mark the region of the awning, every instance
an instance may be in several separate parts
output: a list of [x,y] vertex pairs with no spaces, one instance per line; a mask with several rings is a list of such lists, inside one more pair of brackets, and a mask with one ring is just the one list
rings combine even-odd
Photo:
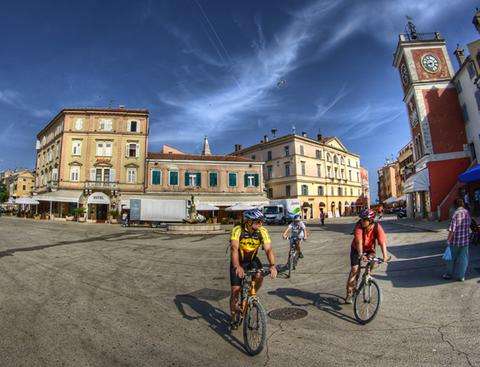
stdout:
[[412,193],[416,192],[429,191],[430,184],[429,179],[428,169],[423,169],[407,179],[404,186],[404,193]]
[[87,199],[87,204],[101,204],[108,205],[110,204],[110,200],[109,196],[102,192],[94,192],[96,193],[92,193]]
[[244,211],[254,209],[257,207],[250,204],[244,203],[236,203],[236,204],[225,209],[227,211]]
[[39,203],[40,202],[31,197],[21,197],[16,199],[15,200],[15,204],[28,205],[38,205]]
[[402,195],[404,196],[398,197],[396,202],[406,201],[407,200],[407,196],[406,195]]
[[385,200],[384,201],[385,204],[392,204],[396,202],[397,202],[397,198],[392,196],[392,197],[389,198]]
[[197,204],[196,205],[196,210],[199,211],[215,211],[220,209],[218,207],[208,203],[199,203]]
[[470,183],[478,181],[480,181],[480,164],[477,164],[477,165],[467,170],[463,173],[459,175],[459,181],[466,183]]
[[82,196],[82,191],[78,190],[57,190],[57,191],[36,195],[34,198],[39,201],[56,202],[79,203],[81,194]]

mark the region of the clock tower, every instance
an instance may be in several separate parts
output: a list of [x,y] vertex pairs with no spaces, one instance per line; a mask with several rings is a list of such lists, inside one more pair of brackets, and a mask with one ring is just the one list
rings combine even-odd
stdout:
[[406,33],[400,35],[394,57],[393,66],[398,69],[404,96],[403,100],[406,106],[413,145],[416,174],[407,180],[405,184],[407,196],[407,207],[410,215],[442,219],[448,216],[449,202],[448,197],[456,185],[458,176],[469,166],[470,160],[468,150],[464,148],[467,141],[464,123],[456,89],[450,81],[455,73],[447,50],[446,43],[439,33],[417,33],[414,23],[409,19]]

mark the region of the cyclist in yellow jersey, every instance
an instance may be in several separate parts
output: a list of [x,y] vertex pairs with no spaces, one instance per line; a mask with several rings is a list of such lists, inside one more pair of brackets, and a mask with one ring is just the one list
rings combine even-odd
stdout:
[[[233,228],[231,235],[231,252],[230,273],[231,293],[230,304],[232,321],[231,325],[232,329],[236,329],[235,319],[235,315],[238,310],[238,299],[241,288],[241,281],[245,274],[244,270],[258,269],[262,269],[262,264],[257,255],[260,248],[262,246],[268,258],[270,269],[270,276],[273,280],[277,275],[277,270],[275,266],[275,259],[268,230],[262,226],[264,218],[262,211],[256,209],[244,211],[243,218],[243,223]],[[262,286],[263,277],[260,272],[256,277],[256,288],[257,290]]]

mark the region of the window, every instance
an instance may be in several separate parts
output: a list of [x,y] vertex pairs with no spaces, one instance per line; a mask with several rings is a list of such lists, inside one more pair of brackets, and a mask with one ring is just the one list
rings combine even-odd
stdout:
[[137,182],[137,169],[135,168],[127,168],[127,183],[133,184]]
[[338,187],[338,196],[342,196],[343,192],[342,188],[340,187]]
[[333,177],[331,175],[331,167],[329,166],[327,166],[327,177],[329,178]]
[[322,154],[321,150],[316,150],[316,158],[318,159],[322,159]]
[[272,152],[271,151],[267,151],[267,161],[273,160],[272,159]]
[[110,168],[92,168],[90,171],[90,181],[103,182],[114,182],[115,180],[115,170]]
[[359,176],[359,172],[356,173],[357,178],[357,182],[361,181],[360,180]]
[[340,162],[343,166],[345,164],[345,160],[344,157],[340,157]]
[[52,168],[52,179],[53,181],[57,181],[58,179],[58,168],[54,168],[53,170]]
[[339,160],[337,155],[334,155],[334,163],[337,164],[339,163]]
[[185,174],[185,186],[196,187],[200,187],[201,185],[201,173],[199,172],[190,172],[186,171]]
[[108,119],[101,119],[99,122],[99,130],[102,131],[111,131],[112,129],[112,120]]
[[341,169],[341,178],[344,179],[345,179],[345,170],[343,169]]
[[306,175],[306,170],[305,163],[303,160],[301,163],[301,175],[304,176]]
[[469,121],[469,117],[466,104],[463,104],[462,106],[462,110],[463,114],[464,122],[468,122]]
[[350,191],[350,195],[353,196],[353,188],[351,188]]
[[336,167],[334,167],[334,173],[335,171],[334,176],[336,178],[338,178],[338,168]]
[[154,185],[161,185],[162,179],[162,174],[161,170],[157,169],[153,169],[151,172],[151,184]]
[[81,155],[81,149],[82,141],[78,140],[73,140],[72,143],[72,155],[79,156]]
[[49,162],[52,160],[52,154],[51,150],[48,150],[47,153],[47,158]]
[[273,167],[271,166],[267,166],[266,177],[267,179],[271,179],[273,176],[272,177],[273,173]]
[[244,186],[247,187],[258,187],[259,185],[259,175],[257,174],[250,174],[246,173],[244,177]]
[[352,181],[352,172],[353,171],[349,170],[349,181]]
[[290,197],[291,195],[291,187],[290,185],[286,185],[285,189],[286,197]]
[[131,132],[138,132],[138,122],[136,121],[129,121],[128,124],[128,131]]
[[318,186],[318,196],[324,196],[324,190],[323,186]]
[[98,141],[96,147],[96,156],[102,156],[111,157],[112,155],[112,142],[102,141]]
[[229,180],[228,181],[228,186],[231,187],[236,187],[237,185],[237,174],[235,173],[230,172],[228,175]]
[[139,155],[139,144],[135,143],[128,143],[127,146],[127,157],[138,157]]
[[289,150],[289,146],[285,146],[284,149],[285,156],[289,156],[290,155]]
[[307,196],[308,196],[308,186],[306,185],[302,185],[301,187],[301,191],[302,195]]
[[178,175],[178,171],[169,171],[169,185],[172,186],[177,186],[179,184]]
[[305,155],[304,152],[304,146],[302,145],[300,145],[300,155]]
[[467,68],[470,78],[473,79],[476,75],[476,71],[474,66],[472,62],[469,62]]
[[462,88],[461,84],[459,80],[458,79],[455,83],[456,89],[458,94],[462,93]]
[[321,165],[319,164],[317,164],[317,176],[320,177],[321,177]]
[[285,165],[285,176],[288,176],[286,177],[290,176],[290,165],[291,164],[287,163]]
[[23,191],[27,190],[26,189],[26,185],[23,185]]
[[331,196],[334,196],[335,195],[335,191],[333,185],[331,188]]
[[210,172],[209,175],[209,185],[210,187],[214,187],[218,186],[218,173],[216,172]]
[[332,160],[330,153],[327,153],[326,156],[328,162],[331,162]]
[[78,166],[72,166],[70,169],[70,180],[76,182],[80,180],[80,170]]
[[251,159],[254,160],[256,159],[256,155],[254,153],[252,156],[251,154]]

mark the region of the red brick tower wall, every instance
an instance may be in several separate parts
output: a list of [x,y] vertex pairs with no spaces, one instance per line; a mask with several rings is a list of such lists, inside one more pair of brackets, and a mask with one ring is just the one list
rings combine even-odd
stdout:
[[426,106],[427,116],[429,123],[431,137],[433,148],[433,152],[436,154],[463,151],[463,147],[467,142],[464,122],[460,105],[458,100],[457,91],[453,88],[439,89],[424,90],[423,94]]

